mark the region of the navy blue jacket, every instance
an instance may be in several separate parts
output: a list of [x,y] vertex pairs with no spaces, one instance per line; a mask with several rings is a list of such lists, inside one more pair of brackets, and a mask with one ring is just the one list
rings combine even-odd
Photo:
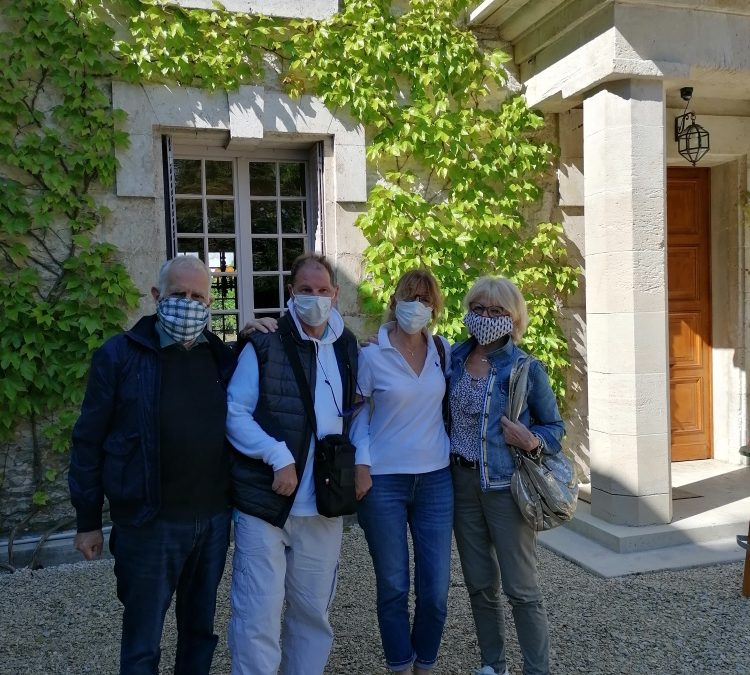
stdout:
[[[109,501],[111,518],[116,524],[140,526],[154,517],[160,509],[160,454],[159,450],[161,361],[159,336],[155,329],[156,315],[141,318],[132,329],[109,339],[94,353],[80,416],[73,429],[69,482],[72,503],[76,510],[78,532],[84,532],[101,529],[103,499],[105,494]],[[217,365],[217,374],[225,390],[231,377],[236,361],[235,353],[215,335],[203,330]],[[200,401],[196,401],[195,413],[200,415]]]

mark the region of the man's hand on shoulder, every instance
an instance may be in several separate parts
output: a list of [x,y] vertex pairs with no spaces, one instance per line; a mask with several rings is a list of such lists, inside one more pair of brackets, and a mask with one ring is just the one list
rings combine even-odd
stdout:
[[278,325],[277,320],[272,317],[263,317],[261,318],[249,320],[241,330],[241,337],[246,338],[251,334],[256,331],[263,333],[271,333],[276,332]]
[[289,496],[293,493],[297,486],[298,482],[296,471],[295,464],[290,464],[274,472],[274,480],[272,484],[272,490],[278,494],[285,496]]
[[74,539],[74,548],[82,553],[86,560],[92,560],[97,558],[101,555],[103,548],[103,534],[101,529],[87,532],[78,532]]

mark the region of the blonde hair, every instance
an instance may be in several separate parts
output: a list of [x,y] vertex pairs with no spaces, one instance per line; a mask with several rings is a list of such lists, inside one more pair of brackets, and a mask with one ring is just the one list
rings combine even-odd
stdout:
[[501,306],[509,313],[513,321],[512,339],[517,344],[523,336],[528,325],[528,313],[526,303],[520,291],[515,284],[506,278],[497,276],[486,276],[478,279],[469,290],[463,300],[464,307],[469,311],[470,305],[477,302],[481,299],[490,306]]
[[398,301],[414,297],[421,288],[425,288],[431,297],[432,303],[432,322],[436,321],[442,312],[444,307],[443,297],[435,277],[427,269],[415,269],[406,272],[400,277],[390,301],[386,321],[395,321],[395,308]]

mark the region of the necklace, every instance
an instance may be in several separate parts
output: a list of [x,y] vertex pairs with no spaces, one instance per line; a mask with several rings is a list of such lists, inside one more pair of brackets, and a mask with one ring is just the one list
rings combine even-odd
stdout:
[[[422,342],[416,349],[410,349],[399,334],[397,344],[394,344],[397,348],[402,349],[410,355],[412,359],[416,358],[416,351],[422,346]],[[394,343],[393,337],[390,342]]]
[[403,349],[413,358],[416,358],[416,350],[409,349],[405,344],[402,344]]

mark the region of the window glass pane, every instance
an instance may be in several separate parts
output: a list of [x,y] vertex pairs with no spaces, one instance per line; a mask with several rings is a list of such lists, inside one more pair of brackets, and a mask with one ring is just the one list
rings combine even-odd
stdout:
[[276,164],[267,162],[261,163],[252,162],[249,164],[250,182],[250,192],[252,196],[276,196]]
[[257,272],[264,271],[278,271],[278,238],[267,239],[253,238],[252,242],[253,270]]
[[280,179],[280,194],[283,196],[305,196],[305,180],[304,163],[285,163],[279,165]]
[[203,228],[202,203],[200,199],[189,200],[187,199],[175,199],[175,208],[177,227],[177,233],[203,233]]
[[251,201],[251,229],[253,234],[275,234],[278,232],[277,225],[276,201]]
[[213,195],[233,195],[233,163],[228,161],[212,161],[206,160],[205,164],[206,178],[206,194]]
[[225,315],[212,315],[211,322],[211,330],[221,338],[224,342],[232,342],[237,340],[237,328],[238,322],[237,315],[233,314],[229,314]]
[[290,297],[289,287],[291,275],[285,273],[282,278],[283,280],[284,305],[285,306]]
[[201,194],[201,160],[175,159],[174,164],[175,190],[176,194]]
[[281,315],[281,311],[269,311],[265,312],[260,312],[255,314],[255,318],[259,318],[270,317],[277,319],[279,319]]
[[235,230],[234,211],[234,201],[224,200],[207,200],[207,209],[208,233],[227,233],[234,234]]
[[211,310],[234,310],[238,309],[237,298],[237,277],[221,275],[212,277],[211,296],[212,301]]
[[204,251],[204,238],[187,238],[179,237],[177,240],[177,250],[178,254],[191,255],[198,257],[205,262]]
[[277,308],[279,301],[279,290],[278,286],[279,282],[278,275],[272,276],[253,276],[253,284],[254,306],[259,309],[268,308]]
[[282,261],[284,270],[289,270],[296,257],[304,253],[304,239],[300,238],[286,238],[282,240]]
[[281,202],[280,208],[281,214],[281,225],[282,233],[299,233],[301,234],[306,232],[305,213],[304,202],[298,202]]
[[213,271],[220,272],[231,272],[236,271],[235,238],[208,238],[209,262],[209,266]]

